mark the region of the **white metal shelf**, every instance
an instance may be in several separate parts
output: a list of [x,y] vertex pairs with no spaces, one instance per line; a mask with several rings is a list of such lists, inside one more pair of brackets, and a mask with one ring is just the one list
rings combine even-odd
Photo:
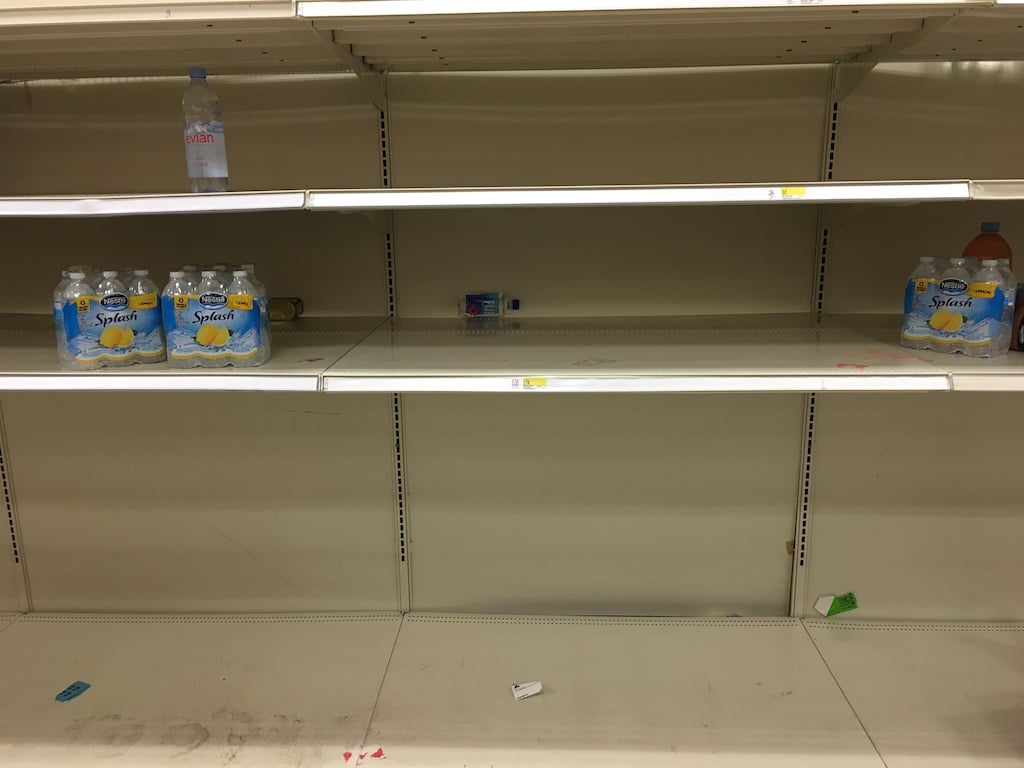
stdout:
[[[628,765],[784,768],[835,766],[881,768],[882,764],[798,621],[790,619],[745,620],[611,619],[556,617],[412,616],[405,619],[366,740],[385,747],[389,764],[422,768],[477,765],[507,768],[529,764],[543,767]],[[535,698],[514,702],[510,688],[513,682],[541,681],[545,691]]]
[[63,370],[58,363],[51,317],[8,316],[0,319],[0,390],[71,391],[268,391],[313,392],[320,390],[320,377],[324,370],[350,350],[381,322],[381,318],[306,319],[274,327],[272,358],[267,364],[254,368],[172,369],[161,363],[79,372]]
[[25,26],[37,24],[70,24],[89,23],[101,25],[113,25],[139,21],[164,22],[222,20],[245,20],[292,17],[294,13],[292,0],[191,0],[185,3],[162,0],[6,0],[0,12],[0,26]]
[[[191,765],[308,766],[343,766],[343,754],[362,742],[400,623],[397,615],[226,616],[66,615],[36,614],[22,617],[0,634],[0,763],[9,768],[57,764],[147,766]],[[93,686],[78,698],[65,703],[54,702],[54,695],[78,679]]]
[[931,201],[964,201],[970,199],[969,183],[965,181],[882,181],[878,182],[834,183],[809,182],[772,184],[748,184],[552,187],[463,188],[310,191],[309,209],[346,210],[388,210],[451,208],[496,208],[525,207],[723,204],[858,203],[909,203]]
[[949,390],[948,373],[892,345],[835,321],[821,327],[805,315],[752,316],[674,318],[540,319],[507,320],[503,322],[443,320],[398,320],[381,327],[324,373],[325,392],[678,392],[935,391]]
[[950,377],[951,389],[957,391],[1012,392],[1024,392],[1024,354],[1012,351],[1007,354],[991,358],[972,358],[954,354],[946,354],[924,351],[913,351],[914,356],[947,372]]
[[948,180],[921,181],[889,180],[854,182],[801,182],[762,184],[565,186],[561,187],[496,187],[299,190],[239,192],[216,194],[176,194],[0,197],[0,217],[98,217],[109,216],[306,210],[323,211],[364,211],[505,208],[760,204],[787,205],[791,204],[856,203],[879,204],[981,200],[988,201],[1024,200],[1024,180],[1009,179],[982,181]]
[[[849,768],[882,768],[880,761],[798,620],[675,620],[436,616],[387,617],[303,616],[290,617],[41,615],[23,617],[0,635],[0,762],[7,768],[25,768],[73,759],[77,765],[148,766],[229,764],[329,768],[360,763],[344,754],[379,744],[384,760],[364,759],[362,765],[433,766],[620,766],[642,755],[646,764],[729,768],[840,765]],[[546,686],[540,697],[513,702],[510,684],[538,679]],[[72,702],[54,703],[54,694],[76,679],[93,686]]]
[[1016,59],[1020,50],[1014,29],[1024,15],[1019,7],[993,0],[816,0],[811,4],[788,0],[645,0],[532,0],[481,4],[466,0],[355,0],[293,3],[289,0],[200,0],[184,3],[161,0],[13,0],[0,9],[0,71],[12,79],[181,74],[188,65],[201,60],[215,74],[332,71],[348,69],[351,61],[362,61],[379,71],[513,70],[819,63],[889,60],[912,61]]
[[[619,766],[640,756],[650,765],[730,768],[839,765],[849,768],[1016,765],[1024,746],[1019,720],[1024,625],[827,621],[763,618],[709,619],[414,615],[393,614],[185,615],[30,614],[14,618],[0,634],[0,763],[15,768],[65,762],[70,749],[77,764],[170,766],[219,764],[345,766],[344,752],[380,745],[388,765],[446,768],[465,765]],[[511,683],[541,680],[544,693],[515,703]],[[56,703],[52,696],[77,679],[93,686],[72,702]]]
[[888,768],[978,768],[1019,765],[1024,755],[1024,730],[1020,726],[1021,692],[1024,688],[1024,669],[1019,662],[1024,654],[1024,624],[955,624],[807,621],[808,630]]
[[835,316],[820,325],[806,315],[753,315],[741,316],[471,320],[351,318],[312,318],[275,326],[273,358],[263,367],[176,370],[161,363],[79,373],[60,369],[48,316],[8,316],[0,318],[0,391],[237,391],[348,392],[711,392],[1024,391],[1024,355],[1014,352],[988,360],[902,349],[897,343],[899,320],[891,316]]
[[478,4],[461,0],[347,0],[343,2],[299,2],[297,11],[323,29],[331,29],[340,42],[351,45],[353,53],[377,68],[395,71],[429,71],[651,67],[821,63],[889,60],[914,61],[1017,59],[1014,31],[1020,12],[1007,7],[995,7],[995,0],[936,1],[834,0],[799,3],[788,0],[655,0],[651,2],[626,2],[622,0],[539,0]]
[[[954,391],[1009,392],[1024,391],[1024,353],[1011,351],[1006,354],[988,358],[973,358],[958,354],[941,353],[924,350],[914,350],[898,347],[903,352],[944,372],[949,378],[949,388]],[[901,316],[852,316],[849,321],[862,332],[880,341],[891,343],[898,339]]]
[[38,79],[82,77],[164,75],[184,76],[188,67],[200,62],[216,74],[335,71],[341,68],[338,59],[306,23],[296,18],[292,0],[198,0],[178,3],[171,0],[5,0],[0,9],[0,67],[5,79]]
[[306,205],[306,194],[302,191],[243,192],[208,194],[131,195],[75,196],[33,196],[0,198],[0,216],[15,217],[98,217],[132,215],[246,212],[302,210]]
[[[106,216],[303,210],[360,211],[492,208],[742,204],[903,203],[971,200],[969,181],[880,181],[847,183],[735,184],[695,185],[445,188],[298,190],[199,194],[0,197],[0,217],[101,217]],[[1024,195],[1024,183],[1006,181],[1004,185],[1017,184]]]

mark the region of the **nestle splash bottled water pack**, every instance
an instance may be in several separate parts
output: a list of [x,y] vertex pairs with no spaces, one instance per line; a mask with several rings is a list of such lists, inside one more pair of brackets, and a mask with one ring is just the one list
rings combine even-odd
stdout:
[[170,368],[258,366],[270,358],[270,331],[268,295],[250,263],[237,268],[220,264],[207,267],[188,265],[189,270],[173,271],[164,290],[160,291],[145,269],[95,271],[91,266],[81,265],[65,269],[53,293],[53,310],[59,359],[63,366],[76,371],[168,360]]
[[945,352],[955,352],[975,357],[988,357],[1006,353],[1009,349],[1013,302],[1010,294],[1016,292],[1016,281],[1008,270],[1002,270],[997,260],[981,260],[979,269],[972,274],[964,258],[953,258],[946,269],[939,273],[932,258],[924,257],[910,277],[906,288],[904,321],[901,333],[901,343],[907,347]]
[[78,266],[65,271],[54,292],[54,316],[57,333],[58,355],[63,366],[75,370],[87,370],[161,361],[165,359],[165,342],[160,313],[158,290],[146,269],[133,269],[127,285],[121,280],[118,270],[109,270],[97,273],[90,267]]
[[270,330],[267,293],[256,277],[251,265],[230,269],[225,265],[214,265],[194,273],[182,269],[170,273],[170,279],[162,294],[161,301],[162,316],[167,338],[167,357],[169,366],[177,368],[237,366],[248,367],[261,365],[270,357]]

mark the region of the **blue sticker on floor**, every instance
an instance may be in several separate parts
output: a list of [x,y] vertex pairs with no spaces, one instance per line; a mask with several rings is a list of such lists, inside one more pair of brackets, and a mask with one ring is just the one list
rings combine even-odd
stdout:
[[59,702],[64,702],[75,698],[83,693],[92,686],[88,683],[80,681],[76,681],[55,696],[55,700]]

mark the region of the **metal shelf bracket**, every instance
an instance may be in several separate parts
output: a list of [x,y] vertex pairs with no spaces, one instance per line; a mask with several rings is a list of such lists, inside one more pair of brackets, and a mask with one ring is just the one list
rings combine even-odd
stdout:
[[380,111],[385,111],[387,101],[386,76],[353,52],[352,45],[338,41],[334,30],[314,30],[315,34],[319,37],[336,58],[356,75],[366,94],[371,103]]

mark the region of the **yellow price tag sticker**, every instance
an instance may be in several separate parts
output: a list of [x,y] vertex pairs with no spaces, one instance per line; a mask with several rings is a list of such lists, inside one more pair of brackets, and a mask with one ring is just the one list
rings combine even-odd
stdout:
[[802,198],[806,196],[807,191],[806,187],[800,187],[795,186],[791,187],[781,187],[781,195],[783,199],[791,199]]
[[542,377],[523,378],[523,389],[539,389],[547,386],[547,379]]

